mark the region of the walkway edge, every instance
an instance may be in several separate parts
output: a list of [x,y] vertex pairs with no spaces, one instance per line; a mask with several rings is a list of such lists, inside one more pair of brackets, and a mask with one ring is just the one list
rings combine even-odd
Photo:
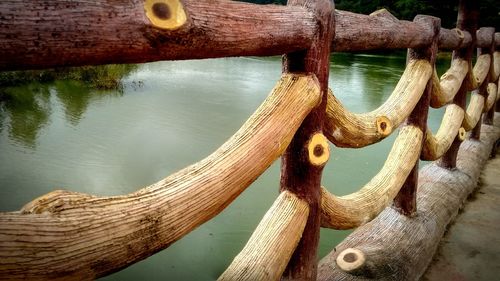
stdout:
[[[325,257],[320,262],[318,269],[318,280],[363,280],[367,279],[390,280],[418,280],[425,272],[431,260],[448,225],[456,215],[470,193],[476,188],[480,174],[489,156],[495,141],[500,138],[500,114],[496,113],[494,122],[497,126],[482,125],[481,141],[467,140],[460,146],[457,162],[457,170],[451,171],[440,167],[433,162],[420,170],[417,197],[417,215],[412,218],[405,217],[389,206],[376,219],[358,228]],[[335,261],[340,252],[348,248],[355,248],[364,252],[366,258],[365,267],[355,275],[347,273],[338,268]]]

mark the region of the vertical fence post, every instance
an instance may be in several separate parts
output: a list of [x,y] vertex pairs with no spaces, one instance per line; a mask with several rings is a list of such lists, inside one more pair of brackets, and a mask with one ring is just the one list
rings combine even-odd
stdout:
[[[484,38],[491,38],[492,42],[489,47],[481,47],[477,48],[477,57],[483,54],[490,54],[490,68],[486,77],[481,85],[480,84],[478,90],[480,95],[484,96],[484,105],[486,106],[488,95],[487,89],[489,83],[492,79],[492,73],[494,66],[493,56],[494,36],[495,29],[492,27],[483,27],[478,30],[478,33],[481,32],[485,34]],[[478,140],[480,139],[481,130],[481,126],[483,122],[487,124],[491,124],[493,116],[489,120],[487,114],[481,114],[479,119],[476,125],[473,129],[471,134],[471,138]]]
[[[500,32],[496,32],[494,35],[494,39],[493,41],[494,47],[494,51],[496,52],[500,52]],[[495,104],[492,107],[491,111],[491,115],[494,116],[494,112],[500,112],[500,102],[496,102],[495,100]],[[497,90],[499,86],[500,88],[500,77],[496,77],[497,79],[496,83],[497,85]],[[498,95],[497,97],[498,100]],[[498,94],[498,90],[497,93]]]
[[[416,195],[418,180],[418,173],[419,161],[418,159],[411,172],[408,176],[399,192],[395,198],[392,206],[401,213],[407,216],[413,216],[416,211]],[[438,43],[441,24],[441,20],[435,17],[422,15],[417,15],[414,20],[415,23],[419,23],[425,25],[433,31],[432,43],[428,46],[420,49],[408,49],[408,60],[413,59],[423,59],[427,60],[434,66],[438,49]],[[405,124],[419,127],[424,133],[424,140],[427,127],[427,118],[432,90],[432,79],[429,79],[422,96],[407,120]]]
[[[455,96],[453,103],[466,110],[466,92],[472,90],[472,85],[468,82],[471,81],[472,69],[472,61],[471,61],[475,46],[476,39],[476,35],[479,13],[479,4],[477,0],[460,0],[458,8],[457,28],[469,32],[472,38],[471,44],[466,48],[454,51],[452,55],[453,59],[460,58],[469,62],[469,71],[464,80],[459,90]],[[456,160],[458,151],[462,141],[457,136],[450,147],[448,151],[444,154],[439,162],[439,165],[445,168],[452,169],[456,168]]]
[[[500,52],[500,32],[496,32],[494,36],[494,45],[495,51]],[[494,115],[494,112],[500,112],[500,102],[496,102],[495,105],[492,106],[491,115]],[[500,77],[497,77],[497,87],[500,87]],[[498,95],[498,92],[497,93]]]
[[[494,54],[496,49],[495,42],[495,29],[493,28],[487,28],[492,32],[491,37],[492,41],[490,46],[487,48],[482,48],[478,50],[478,54],[480,53],[484,53],[488,52],[490,55],[491,59],[490,70],[488,74],[487,79],[485,83],[487,88],[488,83],[497,83],[497,78],[499,77],[495,77],[491,74],[496,74],[494,70],[495,61],[494,60]],[[494,102],[491,108],[486,112],[485,113],[483,117],[483,123],[489,125],[493,125],[493,121],[495,109],[495,102]],[[488,93],[486,91],[486,98],[488,97]],[[496,101],[496,96],[495,99]]]
[[301,239],[283,275],[284,280],[315,280],[317,272],[317,251],[320,227],[321,179],[322,170],[328,159],[329,151],[328,140],[322,135],[322,127],[326,109],[326,103],[328,91],[328,82],[330,62],[330,46],[333,39],[335,25],[334,18],[334,3],[330,0],[318,0],[314,1],[302,0],[290,0],[287,5],[295,5],[304,6],[315,14],[318,24],[316,33],[311,47],[307,50],[290,53],[283,56],[283,72],[290,73],[311,73],[315,74],[319,82],[322,95],[322,101],[306,118],[299,129],[282,157],[281,170],[280,191],[289,190],[308,202],[309,206],[309,216]]

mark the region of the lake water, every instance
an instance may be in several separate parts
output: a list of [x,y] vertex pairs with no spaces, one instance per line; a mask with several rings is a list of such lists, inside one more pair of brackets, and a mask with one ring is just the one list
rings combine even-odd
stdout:
[[[207,156],[232,135],[264,100],[281,75],[280,58],[231,58],[193,61],[159,62],[140,65],[138,69],[123,79],[123,89],[119,91],[104,91],[90,90],[78,82],[58,81],[48,84],[31,84],[16,88],[16,100],[0,104],[0,211],[16,211],[32,199],[56,189],[65,189],[99,195],[115,195],[128,193],[155,182],[178,170]],[[264,214],[278,195],[279,181],[279,160],[224,211],[168,248],[147,259],[103,279],[109,280],[215,280],[243,247]],[[369,55],[337,54],[331,58],[330,85],[346,107],[355,112],[363,112],[375,109],[390,95],[404,69],[405,59],[403,55],[376,56]],[[356,191],[372,178],[382,166],[395,138],[394,134],[386,140],[363,149],[340,149],[332,147],[331,158],[323,173],[323,183],[333,194],[342,195]],[[319,256],[324,256],[350,232],[322,229]],[[439,125],[443,110],[431,110],[429,124],[435,133]],[[449,65],[449,59],[438,60],[440,72]]]

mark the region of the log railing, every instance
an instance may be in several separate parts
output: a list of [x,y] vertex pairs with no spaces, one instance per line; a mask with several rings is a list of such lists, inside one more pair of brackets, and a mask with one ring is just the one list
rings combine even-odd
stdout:
[[[367,15],[335,10],[330,0],[290,0],[287,6],[259,5],[220,0],[208,1],[180,0],[89,1],[33,1],[5,0],[0,3],[0,70],[10,70],[110,63],[135,63],[162,60],[197,59],[218,57],[283,55],[283,75],[262,105],[233,136],[210,156],[152,185],[123,196],[101,197],[67,191],[55,191],[27,203],[20,211],[0,213],[0,279],[92,279],[109,274],[147,257],[168,246],[219,213],[229,204],[281,155],[282,161],[280,194],[243,249],[221,276],[220,280],[336,279],[335,274],[349,274],[341,278],[382,277],[392,273],[372,260],[374,256],[382,256],[385,250],[378,245],[348,249],[332,254],[335,266],[322,264],[317,274],[317,250],[320,226],[338,229],[348,229],[362,226],[392,210],[410,224],[422,217],[418,207],[419,160],[439,160],[439,165],[451,171],[456,169],[458,149],[470,130],[470,138],[490,143],[500,137],[500,131],[486,127],[486,141],[481,135],[481,123],[493,124],[495,110],[499,110],[500,35],[491,28],[477,28],[478,5],[469,0],[460,1],[457,29],[441,28],[439,18],[418,15],[413,22],[399,20],[383,9]],[[349,51],[408,48],[408,63],[390,98],[374,111],[358,114],[349,112],[328,88],[330,51]],[[340,147],[358,148],[381,141],[399,128],[399,132],[385,163],[378,174],[357,192],[339,198],[321,185],[321,175],[330,155],[328,140]],[[454,51],[450,67],[440,79],[436,74],[435,62],[438,49]],[[427,114],[429,107],[439,108],[445,106],[446,110],[437,134],[427,128]],[[476,64],[472,67],[472,53],[478,47]],[[472,90],[469,106],[465,107],[466,94]],[[418,278],[418,272],[408,276]]]

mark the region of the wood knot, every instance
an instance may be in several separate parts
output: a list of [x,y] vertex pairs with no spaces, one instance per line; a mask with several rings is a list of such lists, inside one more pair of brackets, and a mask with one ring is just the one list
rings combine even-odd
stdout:
[[455,31],[459,38],[459,39],[463,40],[465,37],[464,33],[462,32],[463,31],[457,28],[452,29]]
[[152,25],[158,28],[170,30],[174,30],[179,28],[183,26],[187,21],[187,17],[182,4],[179,0],[145,0],[144,5],[146,16],[150,21]]
[[365,264],[366,260],[365,254],[360,250],[355,248],[348,248],[344,250],[336,257],[336,262],[339,268],[344,271],[350,273],[355,271],[361,268]]
[[355,262],[358,258],[358,256],[354,253],[348,253],[344,255],[343,260],[346,262],[351,263]]
[[464,127],[461,127],[458,132],[458,138],[460,141],[464,141],[466,137],[466,131]]
[[170,18],[171,17],[171,13],[170,9],[168,5],[164,3],[156,3],[152,5],[152,10],[155,16],[163,20],[166,20]]
[[310,163],[316,166],[321,166],[325,165],[329,158],[330,151],[329,150],[328,140],[326,138],[322,133],[315,133],[311,138],[308,144],[308,154]]
[[381,134],[384,138],[392,133],[392,124],[390,120],[387,117],[383,116],[378,116],[376,119],[377,130],[379,134]]

